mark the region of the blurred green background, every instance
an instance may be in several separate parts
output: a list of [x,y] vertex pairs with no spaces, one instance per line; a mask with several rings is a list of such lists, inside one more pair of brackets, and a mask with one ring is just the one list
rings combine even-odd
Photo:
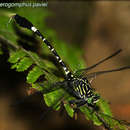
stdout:
[[[111,54],[120,48],[124,50],[122,53],[96,68],[93,71],[103,70],[120,67],[121,66],[130,65],[130,11],[130,3],[128,2],[87,2],[74,2],[68,1],[64,2],[56,1],[48,2],[48,7],[44,8],[43,6],[44,10],[51,12],[44,22],[41,18],[41,23],[45,24],[56,33],[58,37],[61,41],[65,41],[68,47],[72,46],[83,49],[83,53],[82,56],[86,63],[86,66],[89,66],[95,63],[101,59]],[[0,130],[24,130],[63,129],[80,129],[99,130],[103,128],[93,126],[91,122],[86,121],[86,119],[80,113],[78,120],[70,119],[65,112],[48,112],[47,116],[44,119],[40,120],[41,115],[43,111],[47,111],[48,108],[41,106],[41,96],[37,95],[30,98],[23,104],[14,107],[10,105],[16,100],[20,99],[27,94],[25,81],[23,73],[18,73],[13,70],[10,70],[10,64],[5,61],[7,61],[7,57],[0,56]],[[130,79],[130,70],[124,70],[126,71],[112,73],[107,75],[103,75],[95,79],[92,83],[93,87],[108,101],[110,102],[110,106],[114,115],[119,119],[130,120]],[[53,42],[53,32],[46,32],[46,28],[45,30],[40,30]],[[31,8],[29,10],[34,12],[34,22],[41,16],[35,13],[38,8]],[[4,9],[10,12],[15,12],[16,8]],[[1,19],[2,21],[2,8],[0,11]],[[3,25],[0,25],[1,29],[5,27],[3,22]],[[26,12],[26,15],[29,17],[30,12]],[[39,23],[37,23],[37,26],[43,26]],[[69,52],[70,58],[73,54]],[[83,59],[77,59],[78,62]],[[55,47],[58,43],[54,43]],[[12,37],[14,35],[9,35]]]

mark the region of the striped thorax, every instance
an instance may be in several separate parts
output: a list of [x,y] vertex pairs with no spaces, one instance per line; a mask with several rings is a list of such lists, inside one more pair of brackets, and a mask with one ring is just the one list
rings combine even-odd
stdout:
[[[90,104],[92,104],[96,103],[99,99],[100,97],[96,94],[95,93],[91,86],[91,85],[87,79],[85,78],[73,78],[72,83],[73,90],[77,93],[74,93],[77,95],[74,95],[79,97],[77,98],[84,99],[86,101],[90,101]],[[91,102],[90,100],[91,98]]]

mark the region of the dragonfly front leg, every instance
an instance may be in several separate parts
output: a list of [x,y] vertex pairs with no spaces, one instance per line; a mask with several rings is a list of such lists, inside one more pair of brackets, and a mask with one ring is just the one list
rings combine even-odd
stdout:
[[77,105],[76,106],[76,108],[80,108],[78,107],[82,106],[86,104],[86,101],[83,99],[76,99],[74,100],[70,100],[69,103],[73,106]]

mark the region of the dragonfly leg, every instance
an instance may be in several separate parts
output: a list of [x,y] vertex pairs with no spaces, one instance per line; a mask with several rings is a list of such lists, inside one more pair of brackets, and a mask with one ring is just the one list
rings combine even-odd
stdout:
[[73,100],[70,100],[69,102],[72,106],[76,105],[76,108],[80,108],[78,107],[82,106],[86,104],[86,101],[83,99],[77,99]]

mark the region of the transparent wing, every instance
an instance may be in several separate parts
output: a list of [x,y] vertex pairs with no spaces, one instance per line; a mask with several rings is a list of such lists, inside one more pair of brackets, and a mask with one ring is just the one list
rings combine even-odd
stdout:
[[101,60],[95,64],[87,68],[81,69],[75,72],[77,73],[81,73],[81,75],[82,75],[92,69],[96,67],[102,63],[108,60],[109,59],[110,59],[118,54],[123,50],[121,49],[119,49],[119,50],[115,52],[109,56],[105,58],[102,60]]
[[123,67],[115,69],[102,71],[95,72],[88,74],[87,74],[86,78],[91,79],[89,78],[94,78],[100,75],[109,73],[113,72],[120,71],[128,69],[130,69],[130,66],[127,66]]

